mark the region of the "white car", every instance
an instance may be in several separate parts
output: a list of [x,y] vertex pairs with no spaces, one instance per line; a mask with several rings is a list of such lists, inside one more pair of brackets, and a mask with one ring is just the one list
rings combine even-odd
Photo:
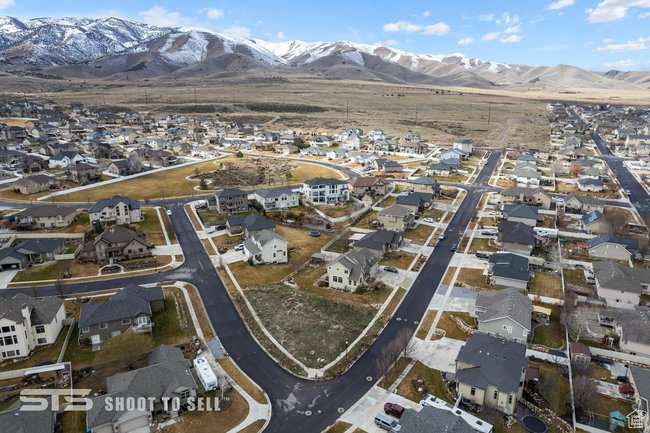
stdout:
[[433,218],[427,217],[428,218],[424,218],[423,221],[427,223],[432,223],[434,222]]
[[172,210],[168,209],[167,208],[166,212],[168,216],[172,216]]
[[244,244],[242,243],[235,246],[234,250],[237,251],[243,251],[244,247]]

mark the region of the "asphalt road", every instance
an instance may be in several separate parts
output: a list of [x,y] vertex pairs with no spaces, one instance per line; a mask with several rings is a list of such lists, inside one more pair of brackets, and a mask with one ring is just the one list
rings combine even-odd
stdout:
[[[141,284],[158,282],[164,280],[183,280],[197,286],[211,321],[225,349],[243,371],[265,390],[273,405],[272,417],[265,431],[270,432],[319,432],[332,423],[368,391],[378,378],[373,364],[383,347],[393,339],[401,329],[406,328],[412,333],[423,316],[442,278],[453,255],[450,246],[454,243],[458,244],[476,209],[482,193],[492,189],[487,183],[501,155],[501,151],[492,151],[487,162],[471,187],[467,188],[467,195],[447,228],[446,237],[432,253],[392,319],[368,350],[363,354],[347,372],[332,380],[312,381],[296,377],[279,366],[260,347],[248,331],[231,300],[179,201],[165,205],[174,211],[171,220],[186,259],[185,263],[179,268],[157,274],[87,283],[67,284],[64,292],[71,294],[120,287],[130,283]],[[37,288],[39,296],[58,294],[52,286]],[[33,293],[31,288],[6,289],[3,294],[7,295],[18,292]]]
[[650,196],[643,186],[637,180],[623,164],[625,159],[613,155],[607,146],[608,143],[596,132],[592,132],[592,136],[602,155],[599,158],[605,161],[624,190],[628,190],[631,194],[628,195],[630,201],[644,219],[650,216]]

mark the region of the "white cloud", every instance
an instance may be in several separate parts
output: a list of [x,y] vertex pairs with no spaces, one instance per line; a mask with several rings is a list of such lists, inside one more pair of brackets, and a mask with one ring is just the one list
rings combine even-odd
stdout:
[[497,24],[512,25],[518,24],[520,21],[520,19],[518,15],[512,15],[508,12],[506,12],[502,14],[500,18],[495,21]]
[[236,37],[245,38],[250,38],[252,33],[250,28],[245,27],[241,26],[234,26],[224,29],[222,29],[221,32],[228,35]]
[[644,19],[650,17],[650,12],[645,12],[638,15],[639,20],[640,19]]
[[383,32],[403,32],[412,33],[416,32],[422,35],[435,35],[440,36],[446,34],[450,31],[450,26],[443,22],[429,25],[422,25],[413,23],[409,21],[402,20],[392,23],[388,23],[382,26]]
[[460,45],[468,45],[473,44],[475,43],[475,39],[472,37],[466,37],[462,38],[457,42],[459,46]]
[[489,13],[491,14],[480,15],[478,18],[479,21],[488,22],[494,21],[495,15],[494,13]]
[[608,44],[614,41],[612,40],[614,39],[608,38],[604,38],[602,42],[606,44]]
[[[194,23],[190,18],[182,16],[179,12],[173,12],[167,11],[163,6],[155,5],[149,9],[139,12],[139,14],[143,19],[144,22],[150,24],[159,26],[172,27],[190,26]],[[1,1],[7,1],[5,0],[0,0]]]
[[276,34],[276,39],[281,40],[285,39],[285,34],[281,31]]
[[209,19],[216,20],[220,19],[224,17],[224,13],[223,10],[215,8],[204,8],[199,11],[200,13],[204,15]]
[[491,32],[486,34],[482,36],[481,40],[486,41],[494,40],[498,39],[501,35],[501,32],[497,32],[499,31],[495,32]]
[[501,38],[498,40],[502,43],[516,43],[521,41],[522,40],[522,36],[517,34],[512,34]]
[[519,33],[520,31],[520,26],[518,25],[508,26],[504,31],[504,33],[509,34]]
[[422,17],[429,17],[430,15],[430,11],[426,11],[422,12]]
[[15,5],[15,4],[14,0],[0,0],[0,10],[2,10],[10,7]]
[[602,63],[606,67],[620,69],[629,69],[633,68],[636,64],[636,60],[629,58],[628,59],[624,59],[612,62],[608,62]]
[[650,8],[650,0],[602,0],[597,4],[595,8],[590,8],[586,10],[588,15],[587,20],[593,23],[614,21],[625,17],[629,9],[634,8]]
[[387,46],[389,47],[398,45],[400,43],[396,40],[392,39],[388,39],[388,40],[376,42],[373,44],[371,45],[380,47],[382,46],[386,47]]
[[255,22],[255,26],[259,26],[263,24],[263,21],[262,20],[258,20]]
[[596,48],[596,51],[611,52],[641,51],[650,48],[646,43],[650,41],[650,37],[645,38],[641,37],[640,38],[622,43],[615,44],[611,43],[611,39],[602,41],[608,45]]
[[575,4],[575,0],[558,0],[548,5],[547,9],[550,10],[557,10],[565,8],[571,6]]

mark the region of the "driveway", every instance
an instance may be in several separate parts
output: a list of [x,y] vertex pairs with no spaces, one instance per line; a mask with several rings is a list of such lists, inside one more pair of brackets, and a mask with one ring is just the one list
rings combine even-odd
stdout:
[[247,260],[246,259],[246,257],[244,253],[240,251],[230,250],[227,251],[227,252],[221,255],[223,265],[224,264],[228,264],[243,261]]
[[409,289],[417,277],[418,272],[406,271],[399,269],[397,274],[385,271],[383,266],[380,265],[375,267],[371,272],[371,276],[378,281],[380,281],[390,287],[397,288],[401,287],[407,289]]
[[7,286],[15,276],[18,271],[19,270],[6,270],[0,272],[0,287],[4,288],[8,287]]
[[459,312],[473,312],[475,308],[475,304],[478,293],[473,290],[456,286],[453,288],[446,305],[444,304],[444,300],[447,286],[441,286],[441,289],[433,297],[429,305],[429,309]]
[[423,363],[429,367],[441,371],[455,373],[455,361],[461,348],[466,342],[444,337],[434,341],[425,341],[415,338],[412,340],[415,344],[413,358]]
[[369,433],[378,433],[385,432],[374,424],[374,418],[377,413],[383,413],[383,405],[387,402],[396,403],[406,408],[419,410],[419,404],[384,389],[375,385],[353,406],[341,416],[340,420],[352,424],[352,427],[347,430],[354,431],[357,427]]

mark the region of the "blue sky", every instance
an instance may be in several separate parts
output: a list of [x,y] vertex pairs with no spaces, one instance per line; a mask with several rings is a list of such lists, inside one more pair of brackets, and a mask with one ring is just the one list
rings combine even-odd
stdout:
[[203,27],[240,36],[257,37],[275,41],[295,39],[310,41],[348,40],[354,42],[387,44],[407,51],[433,54],[460,53],[487,60],[541,65],[570,64],[594,70],[621,69],[650,70],[650,0],[516,0],[488,1],[482,0],[432,1],[412,0],[408,1],[356,0],[306,1],[240,0],[179,2],[175,1],[114,1],[102,3],[73,0],[43,1],[22,0],[0,0],[0,14],[26,18],[49,16],[116,16],[159,25]]

